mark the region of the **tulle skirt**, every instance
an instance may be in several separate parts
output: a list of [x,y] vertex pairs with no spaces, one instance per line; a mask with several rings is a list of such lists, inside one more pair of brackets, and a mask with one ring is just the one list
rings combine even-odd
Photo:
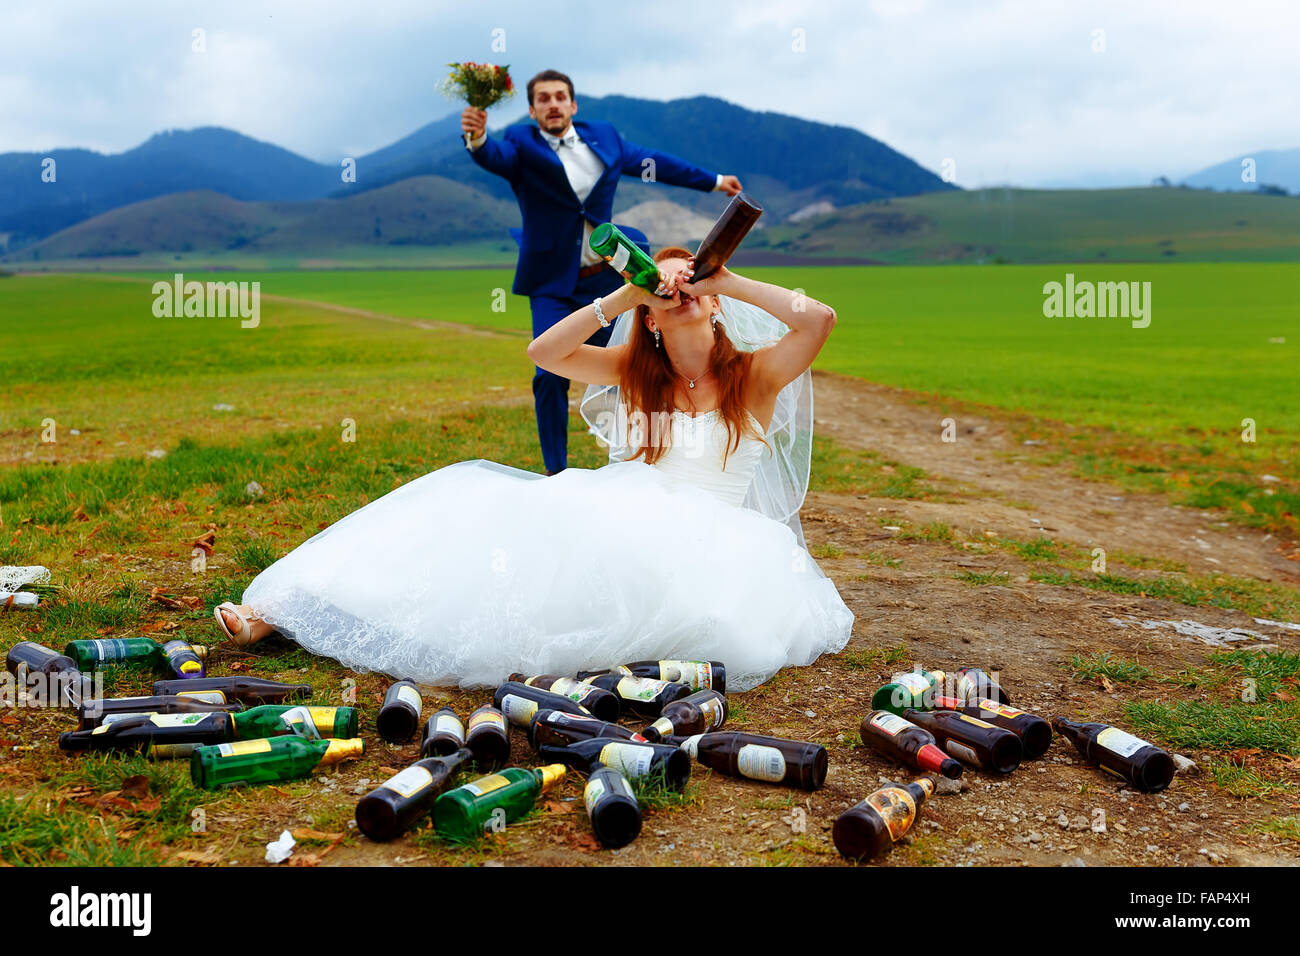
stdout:
[[570,468],[550,478],[481,459],[457,463],[416,479],[338,521],[263,571],[246,590],[242,600],[288,637],[357,671],[376,671],[433,685],[496,686],[512,672],[568,674],[643,659],[720,660],[728,667],[728,689],[749,690],[786,665],[803,665],[847,645],[854,618],[835,588],[787,526],[750,509],[737,507],[640,461],[613,463],[595,470]]

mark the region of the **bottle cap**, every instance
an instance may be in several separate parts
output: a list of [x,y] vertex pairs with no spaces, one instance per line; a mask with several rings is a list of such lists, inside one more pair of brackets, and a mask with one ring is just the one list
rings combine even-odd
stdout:
[[328,748],[322,757],[319,766],[330,766],[345,760],[362,756],[364,752],[364,742],[360,737],[350,739],[331,739],[328,743]]
[[563,779],[567,771],[566,765],[556,763],[544,766],[538,769],[542,775],[541,788],[541,793],[547,793],[558,783]]

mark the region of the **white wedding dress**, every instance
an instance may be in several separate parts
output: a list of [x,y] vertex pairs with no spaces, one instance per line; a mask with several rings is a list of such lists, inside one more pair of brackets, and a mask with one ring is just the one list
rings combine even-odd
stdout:
[[245,591],[242,602],[307,649],[359,671],[376,671],[433,685],[496,686],[512,672],[568,674],[643,659],[721,660],[727,667],[729,688],[749,690],[787,665],[805,665],[848,644],[854,616],[789,526],[741,505],[766,444],[745,435],[722,467],[726,424],[716,410],[693,417],[673,413],[671,446],[659,462],[617,461],[596,469],[570,468],[550,478],[483,459],[455,463],[409,482],[322,531],[261,573]]

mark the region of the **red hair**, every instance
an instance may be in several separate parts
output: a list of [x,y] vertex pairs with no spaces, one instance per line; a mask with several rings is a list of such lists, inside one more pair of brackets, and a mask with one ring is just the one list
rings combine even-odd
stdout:
[[[673,399],[676,374],[669,362],[666,348],[655,347],[654,334],[645,326],[648,306],[638,305],[634,313],[634,325],[619,367],[620,386],[623,398],[632,414],[641,412],[653,421],[658,413],[668,417],[674,409]],[[724,314],[714,328],[714,344],[709,357],[708,367],[716,377],[720,401],[719,409],[728,433],[723,459],[723,469],[730,452],[738,448],[741,435],[747,433],[760,440],[765,440],[751,422],[743,401],[743,387],[752,365],[753,353],[736,349],[723,327],[727,319]],[[665,435],[653,442],[649,436],[666,430],[651,429],[631,460],[644,456],[645,463],[654,464],[663,456],[669,446]],[[691,253],[679,247],[665,247],[654,256],[655,263],[671,258],[689,259]]]

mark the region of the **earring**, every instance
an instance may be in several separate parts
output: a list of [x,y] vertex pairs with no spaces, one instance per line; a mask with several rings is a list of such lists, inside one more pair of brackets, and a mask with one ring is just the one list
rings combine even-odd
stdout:
[[655,348],[660,348],[661,339],[661,335],[660,331],[656,329],[654,332],[655,344]]
[[719,319],[720,313],[714,312],[711,317],[712,321],[712,327],[715,332],[717,328],[718,317]]

